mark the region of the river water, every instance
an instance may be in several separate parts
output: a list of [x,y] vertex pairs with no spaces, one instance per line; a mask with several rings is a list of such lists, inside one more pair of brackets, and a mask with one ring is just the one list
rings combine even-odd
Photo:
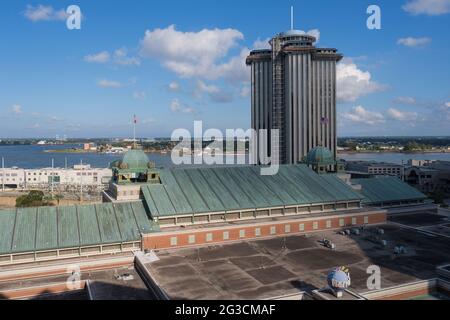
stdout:
[[[48,146],[29,145],[25,146],[0,146],[0,157],[4,157],[5,161],[5,167],[15,167],[31,169],[46,167],[51,167],[52,160],[53,158],[55,167],[65,167],[66,163],[68,167],[71,167],[82,162],[97,168],[108,167],[111,162],[122,158],[122,155],[101,154],[93,153],[49,153],[44,151],[47,150],[65,149],[75,147],[81,148],[81,145]],[[389,162],[401,164],[403,160],[405,163],[410,159],[433,160],[445,160],[450,161],[450,153],[430,153],[420,154],[416,153],[412,154],[396,153],[351,153],[347,154],[339,154],[339,158],[346,160],[371,160],[381,162]],[[165,154],[153,153],[148,155],[150,160],[156,163],[157,167],[174,167],[171,159],[170,154]],[[236,156],[241,159],[244,156]]]

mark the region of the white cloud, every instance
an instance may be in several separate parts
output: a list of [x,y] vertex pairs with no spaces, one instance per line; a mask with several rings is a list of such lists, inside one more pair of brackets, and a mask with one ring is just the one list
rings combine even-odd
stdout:
[[382,113],[370,111],[361,106],[362,105],[354,107],[350,112],[343,112],[341,115],[342,118],[351,122],[373,125],[383,123],[385,122],[385,119]]
[[307,34],[316,38],[316,43],[315,41],[316,45],[319,41],[320,39],[320,31],[317,29],[313,29],[311,30],[310,30],[306,32],[302,31],[303,32],[306,34]]
[[178,83],[174,81],[172,82],[168,85],[169,90],[173,92],[178,92],[180,90],[180,86],[179,83]]
[[70,124],[66,124],[65,127],[66,128],[70,131],[75,132],[81,131],[81,124],[79,123],[68,123]]
[[370,72],[360,70],[356,64],[351,59],[347,58],[341,61],[337,66],[337,98],[338,102],[354,102],[360,97],[376,92],[384,90],[385,86],[373,81],[372,81]]
[[213,102],[222,103],[227,103],[232,101],[233,99],[233,94],[228,92],[223,91],[222,89],[215,85],[209,85],[204,82],[198,79],[195,95],[201,97],[202,93],[206,93]]
[[27,7],[25,11],[24,16],[31,21],[35,22],[42,21],[62,21],[66,20],[68,16],[64,9],[56,10],[51,6],[38,5],[38,6],[27,5]]
[[123,86],[120,82],[104,79],[103,79],[98,82],[98,86],[104,88],[121,88]]
[[[450,121],[450,102],[446,102],[435,107],[433,107],[433,120],[439,119],[440,121],[444,121],[444,123],[447,133],[448,131],[448,121]],[[438,116],[436,118],[436,115],[440,115]]]
[[198,80],[197,83],[197,88],[202,92],[211,93],[209,94],[214,94],[220,92],[220,90],[217,86],[213,85],[208,85],[202,81],[200,80]]
[[409,105],[413,105],[417,104],[417,100],[412,97],[396,97],[398,98],[394,99],[394,102],[398,104]]
[[115,51],[113,56],[114,58],[114,62],[117,64],[127,66],[139,66],[141,62],[139,58],[137,57],[132,57],[128,56],[128,50],[125,48],[121,48],[116,50]]
[[240,97],[245,98],[249,97],[251,92],[251,88],[249,86],[245,85],[241,88],[240,95],[239,93]]
[[403,45],[409,47],[423,47],[432,42],[431,38],[426,37],[416,38],[412,37],[408,37],[406,38],[402,38],[398,39],[397,44],[399,45]]
[[413,15],[418,15],[423,14],[431,16],[436,15],[440,15],[445,14],[450,12],[450,0],[411,0],[402,6],[403,10]]
[[171,102],[170,106],[169,106],[171,111],[176,112],[191,114],[196,112],[195,109],[183,104],[177,99],[173,99]]
[[224,78],[232,83],[241,82],[250,82],[250,73],[246,64],[246,59],[250,52],[249,48],[243,48],[240,53],[240,55],[234,57],[229,60],[229,62],[218,65],[213,69],[213,79],[218,78]]
[[144,100],[146,97],[146,93],[143,91],[137,91],[133,92],[133,98],[136,100]]
[[197,113],[197,112],[194,108],[188,107],[184,108],[182,111],[183,113],[192,114]]
[[51,116],[50,119],[50,121],[55,122],[60,122],[65,120],[61,118],[56,116]]
[[141,41],[141,56],[159,59],[165,67],[184,78],[198,77],[208,79],[216,79],[222,77],[233,79],[241,79],[243,71],[237,69],[245,69],[245,57],[243,52],[237,57],[229,59],[228,62],[223,62],[231,49],[237,46],[238,42],[244,38],[243,34],[239,31],[235,29],[206,29],[196,32],[184,32],[176,30],[175,26],[172,25],[164,29],[155,29],[151,31],[147,30],[144,37]]
[[13,105],[11,108],[12,113],[17,114],[21,114],[23,113],[22,106],[20,105]]
[[340,114],[342,119],[350,122],[363,124],[370,125],[375,125],[384,124],[387,120],[391,120],[405,122],[411,122],[416,121],[419,117],[418,113],[414,112],[406,112],[393,108],[388,109],[386,112],[386,117],[383,113],[369,110],[360,105],[353,108],[348,112],[344,112]]
[[257,49],[255,50],[262,49],[270,49],[271,47],[269,43],[269,42],[271,39],[272,38],[268,38],[264,40],[261,40],[259,37],[253,44],[253,49]]
[[180,111],[182,106],[181,105],[181,104],[178,99],[173,99],[170,105],[170,107],[171,111],[176,112]]
[[144,119],[141,121],[143,125],[144,124],[151,124],[156,122],[156,119],[152,118],[147,118],[145,119]]
[[105,63],[109,62],[110,58],[110,56],[109,52],[105,51],[103,51],[96,54],[86,55],[83,60],[89,63]]
[[390,118],[394,120],[401,121],[413,121],[417,119],[418,118],[418,114],[415,112],[404,112],[394,108],[391,108],[387,110],[387,113]]
[[139,66],[141,62],[138,57],[134,57],[128,56],[128,50],[125,48],[121,48],[114,51],[112,55],[107,51],[103,51],[95,54],[88,55],[84,57],[84,61],[91,63],[103,63],[101,64],[107,63],[111,61],[115,64],[126,66]]

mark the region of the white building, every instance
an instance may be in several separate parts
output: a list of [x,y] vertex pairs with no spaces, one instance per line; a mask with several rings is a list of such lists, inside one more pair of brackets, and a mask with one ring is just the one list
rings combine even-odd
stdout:
[[87,188],[102,188],[108,185],[112,175],[111,169],[107,168],[91,168],[90,165],[76,165],[71,169],[59,168],[50,168],[30,169],[10,168],[0,169],[0,184],[4,184],[7,189],[49,189],[52,185],[52,179],[54,188],[61,188],[65,189],[76,188],[82,185]]
[[355,174],[361,173],[362,174],[376,176],[386,175],[391,176],[397,176],[398,178],[403,180],[404,174],[404,166],[397,164],[380,162],[368,161],[346,161],[346,171]]
[[25,177],[25,171],[24,169],[14,168],[7,168],[3,169],[0,169],[0,183],[3,187],[3,185],[7,188],[20,188],[24,185]]

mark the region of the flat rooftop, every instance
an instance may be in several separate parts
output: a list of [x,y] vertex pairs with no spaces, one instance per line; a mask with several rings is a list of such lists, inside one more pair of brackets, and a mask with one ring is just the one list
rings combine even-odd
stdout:
[[[367,228],[358,235],[344,236],[332,231],[323,232],[308,236],[298,235],[215,246],[161,251],[157,252],[160,261],[145,266],[171,299],[264,299],[318,289],[325,287],[327,274],[332,268],[343,265],[350,267],[352,282],[351,290],[361,294],[368,291],[366,284],[368,275],[366,271],[369,266],[376,265],[381,267],[382,289],[436,277],[436,266],[450,262],[450,238],[413,229],[408,225],[413,224],[420,227],[438,227],[448,228],[449,220],[426,211],[418,214],[395,216],[396,223],[390,223],[374,228]],[[320,245],[324,237],[336,244],[336,250],[332,251]],[[394,255],[394,248],[400,245],[406,247],[406,254]],[[372,239],[376,237],[387,241],[386,248]],[[384,235],[377,234],[379,228],[384,229]],[[400,219],[405,226],[398,224]]]
[[[81,280],[89,280],[89,285],[93,300],[149,300],[153,298],[151,294],[137,272],[131,264],[130,266],[92,272],[82,272],[81,276]],[[87,290],[71,291],[53,294],[46,294],[45,286],[50,286],[54,284],[66,283],[67,275],[59,276],[43,277],[34,279],[13,281],[4,282],[0,282],[0,300],[4,299],[1,294],[2,291],[31,288],[43,286],[42,294],[30,299],[37,300],[89,300],[89,296]]]

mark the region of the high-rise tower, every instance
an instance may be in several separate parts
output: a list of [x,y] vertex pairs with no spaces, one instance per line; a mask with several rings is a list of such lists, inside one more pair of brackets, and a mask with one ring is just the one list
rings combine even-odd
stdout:
[[271,50],[255,50],[251,52],[246,61],[247,65],[251,66],[252,96],[252,128],[256,130],[265,129],[279,129],[280,140],[279,151],[268,143],[268,147],[271,153],[279,152],[280,163],[290,164],[302,161],[309,151],[319,145],[330,149],[335,157],[337,144],[336,131],[336,63],[342,59],[342,55],[337,53],[337,49],[329,48],[315,48],[316,38],[297,30],[291,30],[280,34],[270,40]]

